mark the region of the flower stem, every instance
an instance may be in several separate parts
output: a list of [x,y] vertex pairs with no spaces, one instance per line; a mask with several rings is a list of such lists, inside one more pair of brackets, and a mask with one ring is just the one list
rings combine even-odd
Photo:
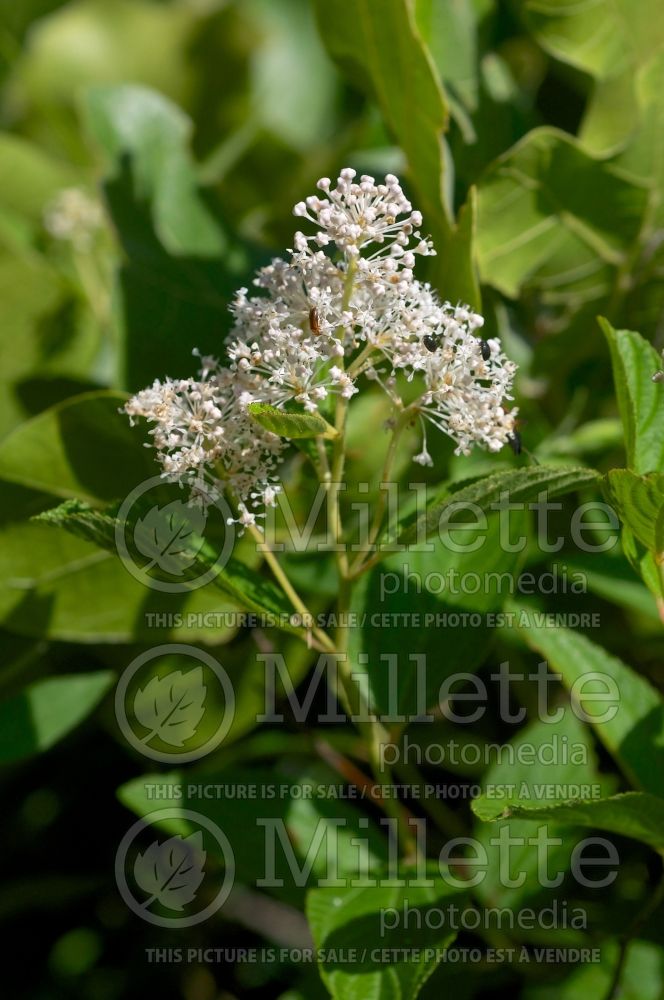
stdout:
[[365,549],[359,552],[350,569],[350,577],[355,578],[361,575],[367,567],[367,559],[371,554],[381,530],[387,502],[387,488],[389,484],[400,438],[408,421],[404,411],[396,417],[386,455],[382,472],[378,498]]
[[[353,674],[348,650],[350,625],[344,621],[350,611],[352,584],[347,578],[341,582],[337,604],[337,626],[335,636],[335,644],[338,656],[338,668],[346,703],[346,709],[353,720],[367,749],[373,775],[379,786],[392,785],[393,779],[390,768],[382,759],[381,746],[389,741],[389,734],[377,716],[371,712],[364,692]],[[411,860],[417,853],[417,842],[409,827],[407,811],[399,800],[393,797],[389,788],[387,796],[381,795],[381,806],[385,813],[395,821],[398,840],[405,856]]]
[[314,617],[293,586],[287,575],[278,561],[274,553],[264,541],[260,531],[253,525],[249,525],[247,529],[257,543],[258,549],[262,553],[274,576],[286,594],[294,608],[302,617],[304,626],[316,639],[326,652],[335,652],[335,645],[326,632],[313,624]]

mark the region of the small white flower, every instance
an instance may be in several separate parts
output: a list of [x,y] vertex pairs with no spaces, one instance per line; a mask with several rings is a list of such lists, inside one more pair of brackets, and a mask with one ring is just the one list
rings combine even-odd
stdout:
[[435,253],[431,241],[421,236],[419,229],[422,223],[422,215],[413,209],[395,176],[389,173],[382,184],[378,184],[371,175],[362,175],[358,184],[355,180],[356,172],[349,167],[341,171],[334,188],[329,178],[320,178],[317,186],[327,197],[311,196],[294,207],[296,217],[305,218],[318,228],[312,237],[300,237],[298,249],[302,249],[303,239],[322,246],[332,243],[349,258],[357,258],[372,245],[378,246],[365,261],[392,255],[398,258],[414,240],[410,255],[417,253],[427,255]]
[[[282,459],[285,442],[253,421],[246,406],[254,398],[243,379],[205,357],[198,379],[156,380],[150,388],[141,391],[126,403],[124,409],[133,424],[135,417],[143,417],[154,425],[150,432],[165,475],[192,485],[192,496],[205,497],[199,483],[208,475],[214,483],[224,485],[241,501],[256,507],[272,503],[278,487],[274,481],[276,467]],[[250,376],[249,385],[254,386]]]
[[413,461],[418,464],[429,467],[433,466],[433,461],[425,445],[423,445],[422,451],[413,457]]
[[62,189],[44,211],[44,227],[55,239],[65,242],[69,242],[78,250],[87,250],[91,246],[95,236],[103,224],[103,214],[100,204],[79,188]]
[[[513,433],[516,410],[507,411],[502,403],[510,399],[516,366],[503,355],[499,339],[480,340],[483,317],[462,303],[443,302],[431,286],[413,277],[416,256],[434,253],[430,241],[420,235],[421,214],[413,209],[394,175],[387,175],[383,183],[346,167],[333,186],[329,178],[320,178],[318,188],[325,196],[312,195],[296,205],[293,213],[315,225],[314,236],[296,232],[289,260],[276,259],[259,271],[254,281],[255,295],[240,287],[231,306],[235,322],[226,344],[231,366],[223,369],[214,358],[202,357],[199,379],[164,380],[136,395],[125,408],[130,417],[142,415],[155,425],[151,432],[166,474],[181,478],[202,471],[228,488],[241,503],[239,523],[248,526],[261,508],[274,505],[277,493],[276,471],[287,442],[262,429],[249,416],[247,405],[256,401],[278,406],[294,403],[313,413],[331,396],[352,399],[364,378],[379,384],[399,411],[406,406],[422,423],[424,442],[414,461],[427,466],[433,463],[426,444],[426,424],[432,425],[455,440],[457,454],[467,454],[475,444],[497,452]],[[399,395],[403,379],[409,384],[407,404]]]

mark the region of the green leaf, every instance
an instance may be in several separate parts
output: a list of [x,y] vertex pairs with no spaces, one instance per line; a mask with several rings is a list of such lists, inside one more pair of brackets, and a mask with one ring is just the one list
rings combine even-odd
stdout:
[[563,684],[570,690],[576,684],[582,686],[582,693],[590,695],[597,690],[592,681],[582,679],[591,675],[609,679],[602,682],[601,691],[607,692],[607,684],[612,683],[617,696],[617,711],[612,714],[609,702],[584,703],[584,709],[600,740],[615,759],[631,783],[638,788],[656,795],[664,796],[664,703],[660,695],[647,681],[628,666],[581,634],[562,627],[553,627],[536,623],[533,613],[524,607],[516,607],[518,634],[547,661],[550,669],[561,676]]
[[8,763],[48,749],[61,739],[92,712],[113,683],[114,675],[111,671],[100,671],[95,673],[52,677],[32,684],[17,696],[0,704],[0,762]]
[[2,442],[0,449],[0,479],[60,498],[78,497],[93,503],[115,499],[128,493],[139,483],[155,475],[156,467],[147,450],[141,447],[142,438],[130,428],[127,418],[118,412],[126,399],[126,395],[109,390],[86,393],[58,404],[23,424]]
[[446,156],[442,137],[448,126],[449,108],[431,57],[418,31],[411,3],[406,0],[357,0],[351,5],[341,0],[314,0],[323,39],[331,54],[356,84],[374,94],[385,121],[405,153],[426,230],[431,233],[438,252],[433,281],[448,299],[461,299],[479,308],[479,296],[472,257],[472,240],[474,225],[474,205],[471,197],[457,228],[443,193],[447,184]]
[[645,617],[661,627],[661,622],[656,603],[653,596],[640,580],[636,579],[631,565],[624,556],[599,553],[578,553],[565,560],[569,574],[579,574],[584,580],[589,592],[597,595],[608,601]]
[[249,405],[248,410],[254,420],[267,430],[282,437],[293,439],[305,439],[317,437],[332,438],[337,436],[337,432],[319,413],[299,413],[287,412],[269,404],[257,402]]
[[387,569],[402,570],[432,592],[442,604],[460,610],[487,612],[495,611],[502,607],[508,595],[516,590],[516,583],[526,557],[527,541],[531,526],[531,513],[517,509],[510,512],[510,530],[512,539],[522,539],[521,550],[513,551],[505,546],[505,527],[497,513],[479,514],[473,510],[473,519],[463,527],[463,531],[455,530],[455,525],[463,522],[463,518],[453,518],[438,538],[420,546],[416,544],[409,547],[405,556],[389,556],[383,565]]
[[[85,497],[91,504],[101,504],[128,495],[136,486],[153,477],[157,470],[149,451],[142,447],[143,437],[117,410],[126,398],[118,393],[104,391],[84,394],[50,408],[22,425],[0,443],[0,576],[0,620],[20,635],[45,636],[60,640],[88,642],[101,641],[127,642],[138,638],[163,640],[179,632],[189,640],[224,641],[235,632],[220,618],[213,626],[180,627],[178,616],[213,612],[222,616],[234,608],[217,591],[202,588],[190,594],[161,594],[156,608],[155,594],[131,576],[119,559],[89,543],[28,519],[55,505],[61,498]],[[160,612],[175,624],[152,626],[149,615]]]
[[197,347],[204,353],[218,353],[219,330],[229,323],[227,304],[235,283],[232,268],[241,262],[218,215],[211,193],[200,189],[189,146],[193,126],[186,115],[160,94],[141,86],[126,85],[92,87],[85,95],[84,112],[87,130],[104,154],[106,170],[105,189],[110,211],[127,257],[119,278],[124,332],[121,345],[123,378],[130,388],[140,388],[166,371],[172,376],[192,374],[192,350]]
[[0,211],[18,215],[26,219],[36,230],[41,228],[44,210],[48,203],[60,190],[73,185],[79,180],[78,173],[68,165],[49,157],[40,146],[16,135],[5,133],[0,137]]
[[[357,624],[350,633],[350,650],[356,672],[365,676],[371,703],[381,714],[413,715],[437,703],[441,684],[451,673],[473,671],[482,663],[489,649],[491,632],[485,621],[485,613],[499,610],[515,589],[525,552],[505,551],[501,543],[501,525],[497,507],[504,501],[528,503],[544,493],[549,497],[600,482],[600,477],[590,469],[537,467],[505,471],[469,483],[451,483],[422,516],[404,529],[397,540],[407,551],[392,553],[386,543],[382,563],[371,570],[359,583],[352,598]],[[460,544],[466,551],[457,551],[448,543],[461,514],[470,510],[474,526],[466,525]],[[527,535],[529,511],[511,511],[513,536]],[[413,657],[419,657],[425,671],[424,685]]]
[[611,502],[615,507],[621,520],[641,543],[650,551],[659,562],[664,561],[664,473],[639,476],[628,470],[614,469],[607,474],[608,494]]
[[392,566],[374,568],[360,581],[353,594],[351,613],[356,624],[350,630],[349,651],[354,675],[364,682],[369,703],[385,720],[402,721],[421,714],[438,702],[440,687],[447,677],[459,672],[472,672],[483,662],[489,650],[491,635],[484,622],[469,628],[466,620],[471,613],[431,593],[395,559]]
[[[112,8],[99,0],[81,0],[73,4],[49,3],[51,16],[33,18],[30,27],[30,44],[25,46],[14,72],[14,91],[28,112],[29,131],[42,137],[45,144],[62,148],[77,159],[84,159],[86,151],[75,116],[78,96],[96,83],[119,80],[129,80],[151,86],[175,98],[186,95],[192,83],[192,65],[190,51],[198,19],[194,10],[187,6],[144,3],[131,0],[116,0]],[[41,14],[46,12],[47,5],[43,1]]]
[[623,440],[623,431],[621,421],[617,418],[603,418],[588,421],[570,433],[553,436],[545,440],[538,448],[538,457],[543,458],[551,455],[564,456],[570,459],[582,456],[599,454],[621,445]]
[[[191,809],[211,819],[229,837],[235,860],[237,881],[253,885],[258,878],[270,878],[268,845],[275,837],[274,874],[283,884],[262,887],[277,896],[302,904],[306,886],[315,885],[320,879],[336,877],[328,857],[337,858],[339,878],[354,877],[363,863],[371,873],[383,869],[387,861],[387,839],[374,822],[367,820],[355,806],[330,794],[339,784],[338,776],[322,764],[278,763],[273,767],[231,766],[197,775],[205,786],[220,790],[212,797],[200,797],[192,773],[147,774],[133,780],[118,789],[120,801],[142,818],[160,806],[149,793],[156,782],[168,792],[168,785],[179,790],[178,798],[163,798],[183,809]],[[191,833],[187,821],[177,818],[168,825],[170,832]],[[290,843],[298,872],[288,867],[284,839]],[[232,793],[241,786],[249,792],[243,799]],[[309,858],[310,872],[304,868]]]
[[21,385],[15,386],[17,380],[23,380],[31,376],[62,375],[86,377],[99,346],[99,332],[94,324],[87,322],[61,275],[32,252],[28,258],[7,255],[0,257],[0,300],[2,304],[2,334],[0,338],[0,375],[3,381],[13,381],[13,392],[21,392]]
[[191,136],[191,122],[183,112],[158,93],[147,88],[133,85],[91,87],[86,93],[84,109],[87,127],[91,136],[105,154],[107,167],[115,176],[123,156],[131,156],[137,195],[151,204],[153,218],[158,235],[165,248],[177,255],[193,254],[203,257],[216,257],[227,248],[219,226],[198,191],[192,162],[187,146]]
[[407,545],[430,537],[449,524],[449,519],[455,512],[471,505],[488,514],[497,511],[502,501],[526,503],[536,500],[542,492],[549,498],[566,494],[575,490],[599,484],[601,476],[593,470],[581,467],[550,467],[541,466],[503,471],[474,481],[448,484],[422,515],[402,530],[397,539],[400,544]]
[[[477,252],[481,278],[511,298],[517,298],[523,288],[537,288],[551,304],[573,298],[577,306],[603,297],[613,284],[615,268],[625,261],[627,252],[639,235],[648,191],[622,178],[609,164],[588,154],[574,138],[551,127],[535,128],[490,166],[479,182]],[[606,204],[613,206],[609,217],[605,210]]]
[[664,397],[663,386],[652,381],[652,375],[661,368],[661,359],[649,343],[637,333],[629,330],[615,330],[606,319],[600,318],[599,322],[606,337],[610,348],[617,398],[625,435],[628,464],[629,468],[639,474],[664,471],[664,436],[661,431],[664,424]]
[[[475,109],[479,84],[478,47],[478,25],[483,13],[482,7],[489,6],[475,0],[458,0],[450,4],[441,4],[431,0],[415,0],[415,14],[418,26],[428,46],[442,80],[453,84],[470,111]],[[455,115],[455,107],[450,110]]]
[[[240,607],[265,617],[267,623],[298,634],[299,628],[291,623],[292,608],[281,590],[257,572],[231,556],[222,566],[216,567],[217,553],[211,545],[200,537],[192,526],[188,524],[186,533],[179,535],[180,554],[187,569],[196,577],[215,569],[210,583],[229,597]],[[117,507],[101,512],[84,503],[73,500],[40,514],[38,520],[54,527],[61,528],[112,553],[117,555],[116,531]],[[136,509],[123,525],[124,534],[130,534],[136,514]],[[173,570],[169,560],[168,570]]]
[[[435,922],[449,901],[458,901],[461,892],[450,887],[438,876],[431,887],[375,885],[315,889],[308,892],[306,912],[316,948],[327,953],[327,959],[319,962],[319,971],[324,982],[334,1000],[365,1000],[368,996],[384,1000],[414,1000],[442,957],[443,950],[453,942],[457,932]],[[399,927],[385,931],[381,926],[381,915],[393,910],[402,915],[405,907],[416,907],[423,920],[419,929]],[[403,958],[398,957],[387,963],[380,956],[381,949],[405,949]],[[354,950],[357,956],[355,961],[344,957]],[[407,951],[419,952],[419,960]]]
[[[225,642],[237,631],[229,617],[237,608],[215,588],[204,587],[189,593],[157,595],[131,576],[118,557],[80,539],[42,523],[24,519],[58,501],[55,497],[17,489],[13,484],[0,481],[3,500],[0,506],[0,621],[20,635],[83,643],[181,640],[214,644]],[[14,512],[19,506],[21,518]]]
[[[485,773],[482,780],[483,794],[472,807],[479,816],[498,820],[496,827],[478,826],[474,833],[488,854],[488,865],[485,879],[478,884],[477,891],[487,904],[517,906],[526,899],[543,891],[538,879],[538,847],[527,840],[533,836],[533,829],[519,819],[503,817],[503,811],[513,798],[528,802],[559,789],[598,783],[596,757],[590,732],[575,716],[569,704],[564,704],[562,717],[556,722],[535,721],[521,729]],[[560,839],[561,843],[548,848],[550,871],[564,870],[568,867],[575,840],[567,834],[569,827],[553,821],[546,834]],[[510,876],[526,873],[521,885],[509,886],[501,871],[501,847],[495,842],[505,824],[509,826],[509,835],[520,840],[510,852]]]
[[623,964],[621,942],[615,939],[602,942],[601,962],[578,965],[561,981],[557,979],[549,985],[543,984],[528,990],[528,1000],[587,1000],[591,998],[608,997],[613,989],[615,971],[621,967],[619,1000],[661,1000],[664,983],[663,967],[664,955],[660,946],[647,941],[638,939],[630,941]]
[[269,0],[251,0],[241,8],[249,15],[248,28],[259,28],[251,42],[251,95],[254,112],[260,124],[306,156],[312,147],[329,139],[329,118],[335,114],[336,74],[325,53],[317,31],[311,5],[292,0],[275,4]]
[[658,5],[650,0],[635,5],[629,0],[557,0],[553,3],[542,0],[527,0],[522,6],[521,13],[528,28],[544,48],[557,58],[599,79],[615,77],[629,68],[635,58],[644,59],[664,44],[664,34],[658,14]]
[[627,524],[623,523],[621,533],[622,548],[625,555],[634,572],[640,576],[655,599],[660,621],[664,621],[664,575],[661,571],[661,565],[656,561],[654,553],[650,551],[645,552]]
[[517,798],[500,803],[480,797],[473,801],[472,809],[479,818],[486,821],[512,817],[531,820],[544,819],[562,823],[569,826],[576,825],[601,829],[635,839],[647,844],[658,851],[664,851],[664,803],[661,798],[643,792],[629,792],[605,798],[584,800],[576,799],[548,803],[522,802]]

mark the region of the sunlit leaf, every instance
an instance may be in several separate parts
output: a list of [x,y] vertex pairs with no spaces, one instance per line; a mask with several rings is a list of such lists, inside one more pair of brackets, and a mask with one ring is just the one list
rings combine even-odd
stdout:
[[0,703],[0,761],[5,763],[47,750],[83,721],[95,708],[109,689],[114,679],[113,672],[100,671],[95,673],[51,677],[34,683],[12,699]]

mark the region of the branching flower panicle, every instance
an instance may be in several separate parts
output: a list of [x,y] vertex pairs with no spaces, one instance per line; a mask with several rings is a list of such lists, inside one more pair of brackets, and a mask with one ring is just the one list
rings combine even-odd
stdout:
[[[364,382],[376,381],[388,394],[397,412],[407,410],[426,427],[427,422],[456,441],[456,453],[467,454],[475,444],[494,452],[502,448],[513,431],[516,409],[506,410],[516,366],[506,358],[497,339],[481,340],[482,317],[464,305],[441,301],[433,287],[414,278],[415,258],[435,254],[431,241],[421,233],[422,217],[411,205],[394,175],[388,175],[382,184],[347,167],[333,186],[328,177],[318,181],[319,192],[294,206],[294,214],[314,226],[313,235],[297,232],[287,259],[276,259],[259,271],[254,281],[255,294],[241,287],[230,307],[235,321],[226,343],[229,365],[223,368],[215,359],[203,359],[198,379],[164,380],[137,394],[124,408],[131,417],[143,416],[155,425],[152,432],[165,475],[183,480],[203,472],[219,480],[240,502],[241,519],[250,524],[265,506],[273,504],[278,490],[277,467],[284,457],[286,441],[263,429],[251,417],[247,406],[255,402],[316,412],[331,395],[351,400]],[[408,404],[399,396],[400,376],[410,383]],[[425,442],[414,460],[423,464],[432,463]]]

